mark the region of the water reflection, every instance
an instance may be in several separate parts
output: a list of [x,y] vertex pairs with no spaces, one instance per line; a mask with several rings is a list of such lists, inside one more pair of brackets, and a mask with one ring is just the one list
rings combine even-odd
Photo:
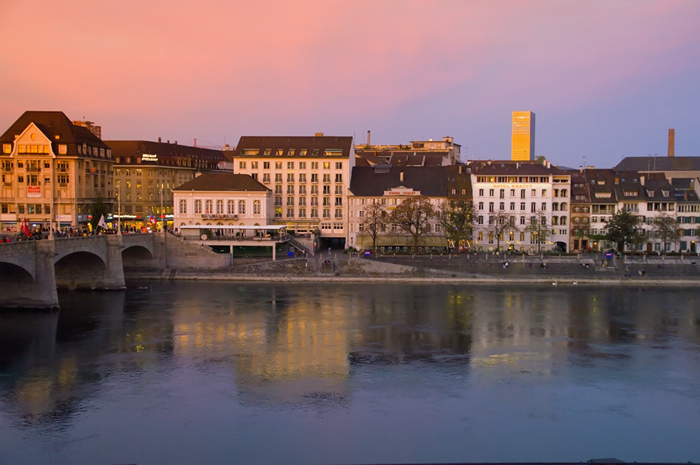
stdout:
[[[700,314],[692,289],[656,289],[492,287],[433,285],[329,285],[194,283],[155,282],[146,290],[107,293],[62,293],[60,313],[0,313],[0,432],[4,423],[23,431],[49,436],[77,426],[113,402],[134,402],[154,406],[154,412],[177,405],[172,391],[186,390],[187,396],[211,396],[210,403],[232,410],[262,406],[300,406],[317,411],[340,408],[361,412],[369,388],[401,395],[412,389],[428,403],[443,396],[481,395],[487,387],[521,385],[565,387],[592,384],[602,380],[663,389],[688,399],[690,410],[699,411]],[[0,434],[0,450],[7,447]],[[387,376],[400,382],[386,384]]]

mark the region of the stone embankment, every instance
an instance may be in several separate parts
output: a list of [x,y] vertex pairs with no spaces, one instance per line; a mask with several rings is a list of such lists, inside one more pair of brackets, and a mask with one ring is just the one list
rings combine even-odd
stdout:
[[238,262],[233,265],[214,269],[181,268],[152,271],[133,271],[127,273],[127,279],[158,279],[301,282],[413,282],[476,283],[531,283],[561,285],[630,285],[637,286],[660,285],[700,285],[700,268],[692,258],[684,257],[663,258],[631,257],[607,259],[603,256],[559,257],[552,256],[522,257],[495,257],[491,255],[417,256],[387,256],[374,259],[348,255],[340,252],[305,258],[289,258],[277,261]]

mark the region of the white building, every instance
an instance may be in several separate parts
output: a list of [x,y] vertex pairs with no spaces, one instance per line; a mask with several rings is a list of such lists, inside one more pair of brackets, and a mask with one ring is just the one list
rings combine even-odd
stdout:
[[336,248],[345,247],[348,224],[346,196],[350,181],[350,175],[355,164],[355,155],[352,137],[325,136],[320,132],[313,137],[241,137],[234,153],[234,172],[252,176],[272,191],[272,219],[275,224],[286,225],[288,230],[301,234],[320,233],[320,248],[332,247]]
[[[471,162],[472,191],[476,217],[474,235],[474,249],[484,251],[494,251],[499,247],[503,250],[532,253],[540,250],[545,251],[557,249],[568,252],[570,209],[571,176],[563,171],[549,165],[509,161]],[[544,240],[528,226],[538,220],[548,231],[547,236]],[[501,228],[494,227],[500,221],[508,224]]]
[[215,174],[203,174],[178,187],[173,190],[175,210],[174,215],[174,228],[179,228],[186,225],[215,225],[248,226],[267,225],[271,224],[271,193],[269,189],[250,176],[230,173],[217,173]]

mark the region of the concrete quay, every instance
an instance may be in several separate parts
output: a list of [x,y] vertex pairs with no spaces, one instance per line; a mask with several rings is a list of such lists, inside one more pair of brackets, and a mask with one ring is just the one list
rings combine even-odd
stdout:
[[384,283],[395,282],[498,285],[503,283],[550,285],[662,286],[700,286],[700,268],[692,259],[676,257],[672,258],[650,258],[638,257],[608,260],[601,256],[568,257],[542,256],[535,257],[527,256],[496,257],[487,255],[423,256],[388,256],[376,258],[349,256],[341,252],[324,253],[315,257],[286,259],[274,262],[264,261],[240,264],[217,269],[173,269],[157,271],[135,270],[126,274],[126,280],[152,279],[237,281],[337,283],[368,282]]

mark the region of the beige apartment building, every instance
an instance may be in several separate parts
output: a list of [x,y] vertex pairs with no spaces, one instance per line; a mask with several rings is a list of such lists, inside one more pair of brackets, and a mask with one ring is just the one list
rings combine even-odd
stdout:
[[272,191],[272,211],[273,223],[286,226],[289,231],[299,234],[319,233],[320,242],[318,247],[345,248],[348,226],[347,195],[352,169],[355,164],[355,154],[352,137],[326,136],[318,132],[314,137],[295,136],[251,137],[245,136],[241,138],[234,152],[234,173],[247,174],[256,179]]
[[173,189],[193,179],[199,173],[210,173],[224,170],[227,160],[222,151],[183,145],[177,143],[129,140],[104,141],[112,148],[115,164],[114,171],[115,193],[115,218],[120,218],[122,227],[143,227],[152,215],[156,220],[155,227],[160,228],[162,219],[165,219],[167,227],[173,227]]
[[61,111],[27,111],[0,137],[2,180],[0,195],[0,221],[3,231],[16,231],[25,217],[31,227],[63,227],[88,224],[92,204],[102,201],[110,212],[112,207],[113,189],[112,181],[114,160],[109,146],[81,123],[75,124]]

